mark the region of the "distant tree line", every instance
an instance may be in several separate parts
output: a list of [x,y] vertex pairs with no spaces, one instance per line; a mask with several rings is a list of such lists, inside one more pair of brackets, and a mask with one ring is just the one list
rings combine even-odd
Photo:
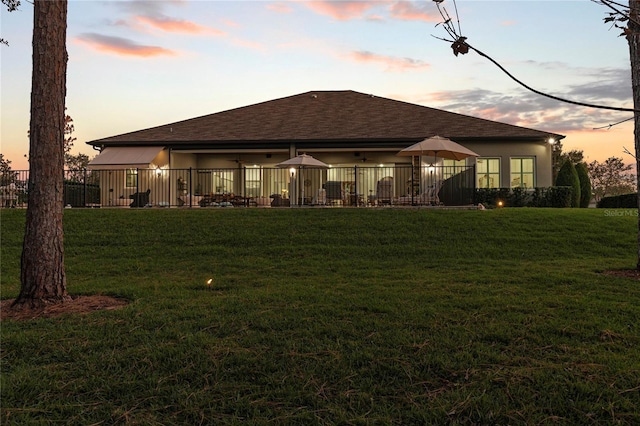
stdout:
[[[577,185],[581,186],[581,192],[590,191],[589,201],[585,201],[586,194],[582,194],[582,202],[578,201],[578,205],[588,205],[591,198],[597,203],[604,197],[622,195],[637,192],[636,177],[633,171],[635,167],[631,164],[625,164],[622,158],[611,156],[603,162],[593,161],[589,163],[584,161],[584,155],[582,150],[571,150],[567,152],[562,152],[562,143],[558,140],[553,146],[553,180],[556,186],[572,186],[577,183],[573,178],[572,165],[578,180]],[[560,173],[564,166],[564,172]]]

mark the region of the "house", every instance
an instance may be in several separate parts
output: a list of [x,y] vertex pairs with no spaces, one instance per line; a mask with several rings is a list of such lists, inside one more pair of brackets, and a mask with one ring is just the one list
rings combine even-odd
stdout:
[[[340,182],[341,201],[367,203],[376,199],[376,185],[382,178],[393,180],[393,199],[420,193],[433,179],[446,180],[464,171],[467,187],[544,187],[552,185],[552,141],[563,139],[562,135],[488,120],[353,91],[312,91],[304,93],[133,132],[86,142],[102,152],[90,164],[91,169],[100,170],[103,205],[127,205],[133,193],[151,189],[152,205],[190,204],[207,194],[241,194],[244,199],[257,199],[263,204],[265,197],[293,198],[293,204],[311,202],[327,182]],[[458,162],[434,157],[404,157],[396,155],[400,150],[433,135],[445,136],[479,154]],[[298,171],[277,169],[278,164],[301,153],[309,154],[331,166],[325,170],[308,170],[298,183]],[[345,194],[355,195],[356,199],[345,200]]]

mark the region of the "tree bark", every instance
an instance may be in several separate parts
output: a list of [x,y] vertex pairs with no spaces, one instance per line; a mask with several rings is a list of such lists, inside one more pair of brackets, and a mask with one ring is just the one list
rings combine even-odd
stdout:
[[[627,37],[629,45],[631,72],[632,88],[634,107],[636,109],[640,108],[640,25],[638,25],[640,14],[640,0],[629,0],[629,23]],[[636,176],[638,192],[638,211],[640,212],[640,117],[640,113],[634,112],[634,140],[636,163]],[[637,237],[638,247],[638,256],[636,268],[640,271],[640,214],[638,216],[638,233]]]
[[67,55],[66,46],[67,0],[35,0],[34,5],[33,52],[29,162],[30,166],[25,234],[21,259],[21,291],[14,304],[35,308],[46,304],[59,303],[69,299],[66,288],[66,277],[64,267],[63,226],[63,187],[65,110]]

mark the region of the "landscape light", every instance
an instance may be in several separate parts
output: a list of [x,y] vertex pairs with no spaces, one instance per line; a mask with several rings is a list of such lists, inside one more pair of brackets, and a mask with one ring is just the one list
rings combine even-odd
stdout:
[[502,200],[498,200],[497,205],[500,208],[504,206],[504,202]]

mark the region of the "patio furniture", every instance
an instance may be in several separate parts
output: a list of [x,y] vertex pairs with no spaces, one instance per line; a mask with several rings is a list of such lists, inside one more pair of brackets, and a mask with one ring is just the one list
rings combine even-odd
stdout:
[[327,204],[333,204],[334,202],[338,202],[343,205],[343,201],[342,181],[328,181],[325,183],[326,199]]
[[134,208],[135,207],[144,207],[148,205],[149,205],[149,201],[150,189],[146,189],[148,190],[144,192],[138,192],[131,195],[130,194],[130,198],[134,201],[131,202],[130,207]]
[[184,194],[186,195],[179,196],[178,199],[178,206],[197,207],[201,206],[199,205],[200,201],[202,200],[203,196],[198,195]]
[[312,201],[312,205],[325,205],[327,204],[327,200],[326,189],[324,188],[319,188],[316,195]]
[[402,205],[440,205],[439,194],[442,184],[440,180],[432,185],[428,186],[423,193],[413,196],[409,195],[403,196],[398,198],[398,203]]
[[385,205],[383,204],[391,205],[393,197],[393,177],[387,176],[381,179],[377,182],[376,189],[376,198],[378,205]]
[[271,205],[269,198],[264,196],[258,196],[260,197],[256,197],[252,200],[255,202],[256,207],[270,207]]
[[12,183],[8,185],[0,187],[0,198],[2,207],[9,208],[15,208],[17,205],[18,196],[17,198],[17,190],[15,184]]
[[282,196],[278,194],[274,194],[269,197],[272,198],[271,207],[290,207],[290,200],[282,197]]

